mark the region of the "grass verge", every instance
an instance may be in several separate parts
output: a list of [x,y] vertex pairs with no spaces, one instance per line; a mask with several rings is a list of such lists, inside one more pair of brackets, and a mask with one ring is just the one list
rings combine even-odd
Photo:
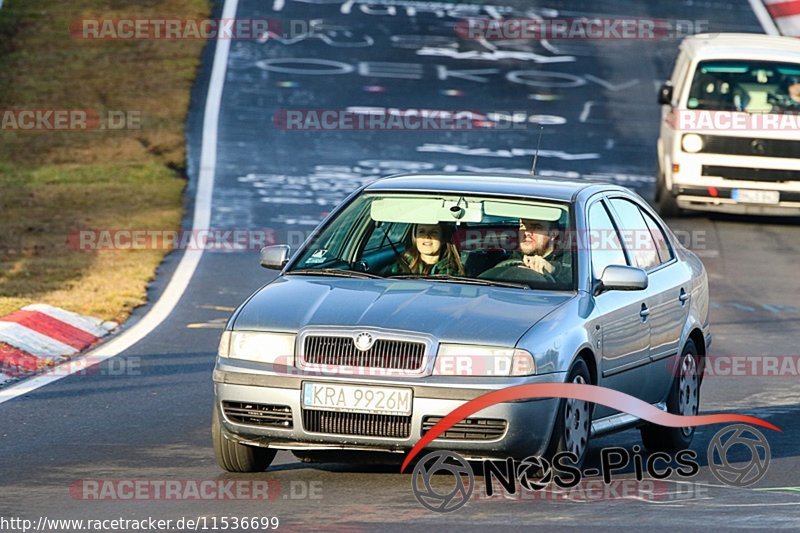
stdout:
[[184,131],[191,87],[198,67],[204,41],[84,41],[70,35],[70,25],[83,18],[198,18],[210,16],[210,0],[114,0],[7,0],[0,14],[0,110],[51,109],[95,110],[101,115],[118,111],[137,118],[126,129],[87,131],[25,131],[0,129],[0,317],[29,303],[42,302],[115,321],[123,321],[133,308],[145,302],[147,286],[168,250],[76,250],[68,241],[69,234],[83,229],[172,230],[179,229],[184,186],[185,144]]

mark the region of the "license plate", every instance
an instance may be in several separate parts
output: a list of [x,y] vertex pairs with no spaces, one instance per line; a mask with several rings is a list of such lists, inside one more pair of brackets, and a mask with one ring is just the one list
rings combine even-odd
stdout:
[[306,382],[303,386],[303,406],[307,409],[327,410],[375,414],[410,415],[412,407],[412,389],[383,387],[346,385]]
[[780,195],[779,191],[768,191],[741,189],[734,189],[732,192],[732,199],[738,203],[769,204],[778,204],[780,199]]

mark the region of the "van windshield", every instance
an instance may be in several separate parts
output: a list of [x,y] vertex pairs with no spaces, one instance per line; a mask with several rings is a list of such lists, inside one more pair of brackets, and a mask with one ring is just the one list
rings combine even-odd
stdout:
[[800,114],[800,63],[785,63],[762,61],[725,60],[715,60],[699,62],[692,83],[687,108],[691,110],[702,110],[757,113]]

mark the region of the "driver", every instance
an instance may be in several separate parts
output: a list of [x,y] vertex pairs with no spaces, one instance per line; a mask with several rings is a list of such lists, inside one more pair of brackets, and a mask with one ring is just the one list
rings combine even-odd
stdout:
[[543,277],[547,280],[559,283],[571,283],[571,267],[565,260],[564,250],[559,247],[559,222],[534,219],[519,219],[519,250],[513,253],[511,257],[483,273],[478,277],[487,278],[505,279],[511,277],[525,277],[526,272]]
[[781,83],[779,95],[775,95],[770,99],[773,104],[772,112],[785,112],[789,111],[795,113],[800,112],[800,76],[789,76]]

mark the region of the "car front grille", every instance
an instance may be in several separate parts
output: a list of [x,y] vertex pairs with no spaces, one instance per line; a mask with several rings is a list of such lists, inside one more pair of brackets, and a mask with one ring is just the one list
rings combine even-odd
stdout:
[[703,143],[702,153],[731,155],[754,156],[782,158],[800,158],[800,141],[772,139],[738,137],[707,135],[702,135]]
[[[468,418],[456,424],[436,438],[459,440],[474,440],[478,441],[485,440],[495,440],[501,438],[505,432],[507,427],[507,421],[498,419]],[[442,420],[442,417],[428,416],[423,419],[422,426],[422,435],[428,432],[434,425]]]
[[393,415],[384,415],[316,410],[303,410],[303,424],[306,432],[317,433],[394,438],[407,438],[410,434],[411,416]]
[[306,336],[304,343],[304,359],[306,363],[324,365],[364,367],[403,370],[420,370],[424,364],[426,344],[419,342],[402,341],[383,339],[376,339],[371,347],[365,351],[357,349],[353,338],[340,336]]
[[292,411],[289,406],[256,404],[250,403],[225,401],[222,404],[224,416],[232,422],[237,423],[257,426],[270,427],[289,429],[293,428]]
[[719,177],[731,180],[738,180],[770,182],[800,181],[800,171],[768,169],[719,166],[702,165],[702,176]]

